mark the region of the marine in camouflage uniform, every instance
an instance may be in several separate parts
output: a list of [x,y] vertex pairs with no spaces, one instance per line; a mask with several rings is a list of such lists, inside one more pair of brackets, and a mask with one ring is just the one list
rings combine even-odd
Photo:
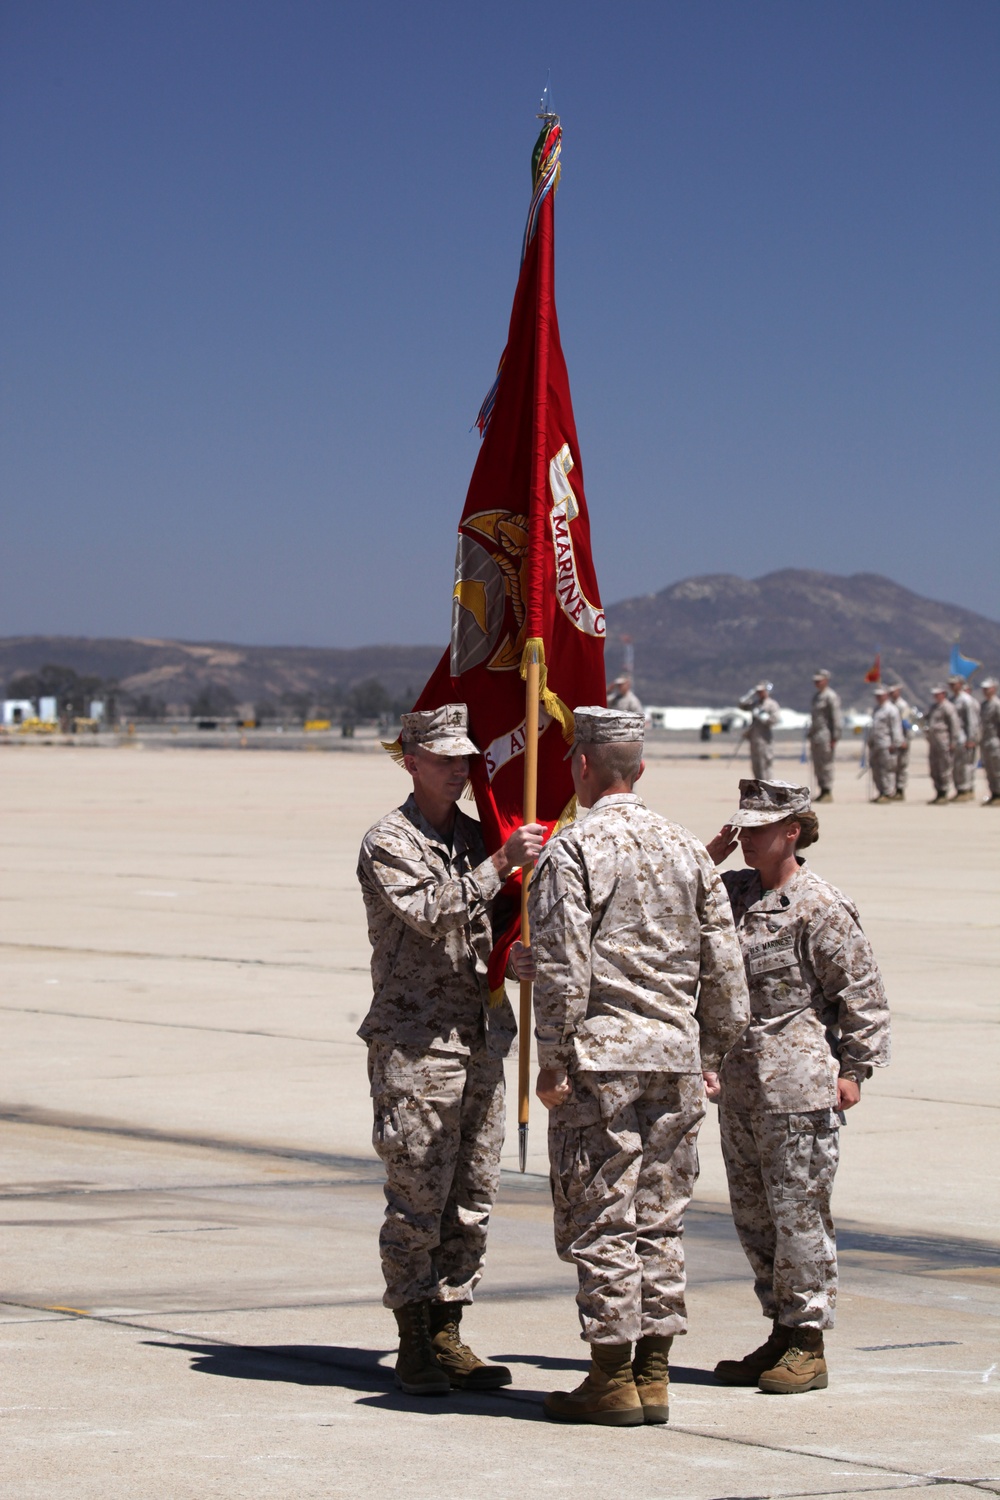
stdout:
[[890,700],[899,713],[902,733],[902,742],[896,756],[896,787],[895,796],[896,800],[904,800],[908,779],[911,746],[912,724],[914,711],[902,694],[902,686],[898,683],[890,688]]
[[620,711],[644,716],[643,705],[633,689],[631,676],[622,675],[609,685],[607,693],[607,707]]
[[889,689],[883,685],[875,688],[876,705],[868,738],[869,761],[876,792],[874,802],[883,803],[895,800],[897,785],[897,757],[904,740],[900,714],[889,698]]
[[925,717],[925,728],[928,744],[929,771],[936,795],[930,800],[932,804],[943,804],[949,800],[955,749],[961,736],[961,724],[955,707],[948,697],[948,689],[943,682],[932,687],[932,704]]
[[953,764],[952,769],[955,788],[955,801],[973,801],[975,796],[974,781],[980,735],[980,722],[979,707],[969,691],[966,680],[958,675],[949,678],[949,685],[952,691],[952,703],[958,715],[961,727],[960,737],[953,752]]
[[[364,835],[358,867],[372,949],[373,1001],[358,1034],[366,1041],[374,1116],[373,1144],[386,1169],[386,1212],[379,1237],[386,1303],[397,1315],[401,1338],[397,1381],[411,1394],[439,1393],[455,1385],[483,1388],[509,1382],[509,1371],[479,1362],[457,1336],[457,1325],[482,1273],[490,1211],[497,1194],[504,1127],[504,1063],[517,1029],[508,1001],[492,1007],[486,971],[492,944],[491,911],[504,879],[533,837],[523,830],[493,856],[487,856],[479,824],[454,806],[468,773],[468,757],[478,752],[468,736],[466,707],[460,704],[403,716],[402,744],[415,792]],[[434,823],[428,815],[427,777],[440,777]]]
[[721,1361],[716,1373],[729,1384],[755,1384],[776,1393],[827,1386],[822,1334],[834,1324],[838,1268],[830,1198],[839,1157],[839,1108],[856,1103],[862,1082],[889,1059],[889,1015],[880,972],[852,902],[809,869],[794,850],[819,834],[806,787],[741,780],[740,810],[708,849],[718,859],[732,848],[733,830],[739,829],[748,860],[765,865],[754,849],[754,831],[781,824],[785,880],[766,890],[758,868],[723,873],[745,962],[750,995],[751,1023],[724,1061],[719,1078],[721,1138],[735,1226],[755,1277],[755,1292],[773,1333],[763,1347],[744,1359]]
[[[689,832],[651,811],[630,788],[640,767],[642,722],[638,717],[589,707],[577,710],[573,776],[583,814],[549,841],[534,872],[529,900],[531,941],[538,972],[534,992],[541,1097],[548,1104],[541,1079],[567,1076],[569,1091],[549,1114],[549,1144],[557,1252],[577,1267],[581,1337],[592,1346],[592,1371],[578,1392],[547,1397],[546,1413],[559,1421],[666,1421],[666,1354],[672,1336],[686,1332],[683,1218],[698,1172],[696,1139],[705,1108],[702,1068],[714,1067],[744,1029],[748,1013],[743,966],[724,889],[704,848]],[[632,1341],[636,1342],[635,1389],[629,1367]],[[624,752],[617,764],[606,752]]]
[[840,699],[830,686],[830,672],[821,668],[812,678],[816,687],[811,704],[811,719],[808,733],[815,781],[819,789],[816,802],[831,801],[835,769],[836,747],[842,731],[842,713]]
[[998,686],[996,678],[987,678],[982,681],[983,699],[980,710],[981,734],[981,756],[988,780],[989,795],[984,801],[986,805],[1000,805],[1000,699],[997,695]]
[[739,706],[751,710],[751,720],[744,737],[749,741],[752,771],[755,778],[768,778],[772,773],[774,756],[773,743],[773,730],[780,722],[780,705],[772,695],[772,683],[762,682],[740,702]]

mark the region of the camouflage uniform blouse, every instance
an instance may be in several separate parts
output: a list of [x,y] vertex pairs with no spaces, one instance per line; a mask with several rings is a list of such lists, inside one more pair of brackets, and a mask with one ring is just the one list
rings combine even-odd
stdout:
[[358,1034],[367,1041],[378,1037],[405,1048],[467,1055],[485,1042],[492,1054],[507,1055],[516,1029],[509,1002],[490,1009],[487,964],[492,945],[491,906],[502,883],[486,852],[479,823],[458,810],[451,844],[424,819],[412,794],[401,807],[380,820],[364,837],[357,872],[365,902],[372,953],[373,1002]]
[[611,794],[549,841],[536,866],[529,897],[532,948],[539,968],[534,993],[539,1065],[577,1071],[659,1071],[691,1073],[714,1067],[744,1029],[749,1015],[743,967],[725,890],[704,847],[690,833],[649,810],[636,794]]
[[889,1061],[889,1012],[880,973],[854,905],[837,889],[818,877],[799,859],[799,873],[778,890],[763,892],[757,871],[748,869],[723,873],[722,878],[731,900],[750,990],[751,1021],[738,1045],[728,1055],[722,1073],[723,1086],[757,1098],[765,1112],[797,1113],[835,1107],[837,1076],[867,1079],[873,1068]]

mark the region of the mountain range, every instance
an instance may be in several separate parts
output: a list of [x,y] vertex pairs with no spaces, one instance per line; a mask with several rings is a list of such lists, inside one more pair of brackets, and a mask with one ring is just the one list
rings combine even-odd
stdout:
[[[722,705],[734,702],[760,679],[772,681],[777,699],[789,708],[806,708],[812,692],[812,675],[818,666],[828,667],[846,705],[867,699],[863,677],[879,652],[885,678],[900,681],[915,700],[926,703],[931,683],[946,673],[952,644],[996,673],[1000,667],[1000,623],[960,607],[928,599],[876,574],[837,576],[816,571],[784,569],[750,581],[729,574],[686,578],[657,593],[625,600],[607,608],[607,661],[609,678],[622,668],[625,635],[631,638],[635,659],[635,688],[645,703]],[[84,677],[115,683],[125,703],[185,707],[198,703],[262,703],[334,706],[372,698],[372,684],[382,684],[384,708],[411,703],[441,655],[442,645],[376,645],[353,649],[198,643],[159,639],[28,636],[0,639],[0,687],[9,694],[12,684],[50,664]]]

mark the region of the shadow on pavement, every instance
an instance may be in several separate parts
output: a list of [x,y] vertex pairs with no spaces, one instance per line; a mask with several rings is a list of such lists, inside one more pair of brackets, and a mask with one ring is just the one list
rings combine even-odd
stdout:
[[379,1362],[387,1351],[317,1345],[276,1345],[254,1346],[210,1344],[168,1340],[145,1340],[145,1346],[191,1353],[191,1371],[234,1379],[269,1381],[332,1387],[363,1393],[357,1404],[412,1413],[482,1415],[518,1420],[542,1420],[541,1401],[545,1392],[508,1388],[486,1393],[455,1392],[439,1397],[408,1397],[395,1389],[392,1371]]
[[[573,1373],[585,1374],[589,1367],[589,1359],[569,1359],[560,1357],[508,1354],[499,1354],[490,1357],[494,1362],[507,1365],[525,1364],[541,1370],[566,1371]],[[720,1383],[711,1371],[670,1363],[670,1381],[675,1384],[708,1385],[718,1387]]]

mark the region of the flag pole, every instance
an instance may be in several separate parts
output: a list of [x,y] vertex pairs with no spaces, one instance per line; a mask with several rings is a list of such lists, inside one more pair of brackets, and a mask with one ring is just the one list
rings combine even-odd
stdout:
[[[523,1174],[526,1169],[529,1120],[531,1046],[532,981],[521,980],[520,987],[518,1077],[518,1136],[519,1170]],[[539,662],[528,661],[526,673],[525,768],[523,819],[525,823],[536,822],[537,808],[538,736],[539,714]],[[531,871],[526,867],[522,872],[521,917],[521,941],[530,947],[530,927],[528,913],[528,899]]]
[[[534,442],[529,513],[529,527],[533,557],[540,560],[547,491],[548,449],[548,385],[553,256],[553,192],[549,191],[540,205],[537,228],[538,274],[536,340],[534,379]],[[541,660],[539,646],[526,647],[524,666],[525,688],[525,746],[523,823],[537,821],[538,743]],[[518,1144],[520,1173],[526,1171],[530,1102],[532,983],[522,980],[520,987],[518,1090]],[[529,568],[526,640],[541,642],[541,579],[536,568]],[[522,942],[530,947],[530,927],[527,908],[531,871],[526,867],[522,872],[521,926]],[[556,115],[546,112],[540,115],[544,129],[559,122]]]

